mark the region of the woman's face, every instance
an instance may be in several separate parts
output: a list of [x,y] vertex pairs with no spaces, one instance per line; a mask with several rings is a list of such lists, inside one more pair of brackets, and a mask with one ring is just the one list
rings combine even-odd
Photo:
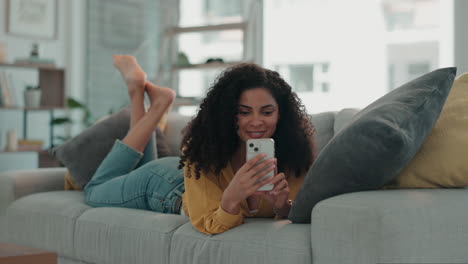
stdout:
[[238,108],[237,121],[238,128],[237,133],[241,141],[245,142],[249,139],[262,138],[271,138],[274,134],[279,117],[279,109],[276,101],[270,92],[264,88],[252,88],[244,91],[240,96]]

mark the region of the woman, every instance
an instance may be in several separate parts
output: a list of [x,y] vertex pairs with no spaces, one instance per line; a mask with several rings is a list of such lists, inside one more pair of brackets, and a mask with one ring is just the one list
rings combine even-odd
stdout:
[[[198,231],[209,234],[221,233],[243,223],[244,217],[268,217],[285,218],[306,172],[314,158],[312,135],[314,131],[300,102],[289,86],[276,72],[264,69],[254,64],[242,64],[224,71],[217,79],[200,106],[199,112],[186,128],[182,144],[182,156],[178,167],[184,171],[174,168],[175,158],[167,158],[149,162],[135,169],[142,157],[152,132],[174,98],[174,93],[169,89],[156,86],[145,80],[145,75],[132,56],[114,56],[114,63],[122,74],[128,86],[132,108],[131,127],[123,142],[117,141],[112,150],[97,170],[93,178],[85,188],[87,202],[94,206],[119,206],[153,210],[161,212],[178,213],[182,197],[182,214],[188,215],[192,224]],[[271,138],[275,139],[276,159],[265,159],[261,153],[249,161],[245,160],[245,142],[251,138]],[[145,89],[151,100],[150,108],[146,114],[143,107],[143,96]],[[256,191],[265,184],[274,184],[274,190],[266,192]],[[259,182],[257,181],[271,171],[276,171],[274,176]],[[183,178],[184,182],[177,181]]]

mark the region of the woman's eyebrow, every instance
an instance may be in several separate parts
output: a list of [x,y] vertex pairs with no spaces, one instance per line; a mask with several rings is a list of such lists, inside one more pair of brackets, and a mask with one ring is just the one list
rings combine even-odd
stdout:
[[[268,105],[266,105],[259,108],[264,109],[269,107],[273,107],[274,109],[274,105],[270,104]],[[248,108],[248,109],[252,109],[253,107],[245,105],[240,104],[239,107]]]
[[244,107],[245,108],[252,109],[252,107],[245,105],[240,104],[239,107]]
[[262,106],[261,109],[264,109],[269,107],[273,107],[274,109],[274,105],[270,104],[268,105]]

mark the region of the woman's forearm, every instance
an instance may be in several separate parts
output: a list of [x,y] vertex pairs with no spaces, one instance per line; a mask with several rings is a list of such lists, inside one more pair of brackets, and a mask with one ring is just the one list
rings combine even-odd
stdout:
[[230,214],[234,214],[235,215],[239,214],[240,210],[240,208],[239,203],[236,202],[231,200],[231,199],[224,194],[223,194],[220,205],[223,210]]

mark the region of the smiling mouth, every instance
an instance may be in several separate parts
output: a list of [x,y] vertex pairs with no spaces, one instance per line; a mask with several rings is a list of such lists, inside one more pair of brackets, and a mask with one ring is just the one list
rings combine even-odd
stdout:
[[267,131],[247,131],[247,135],[248,133],[249,137],[254,138],[262,138],[263,136],[266,132]]

